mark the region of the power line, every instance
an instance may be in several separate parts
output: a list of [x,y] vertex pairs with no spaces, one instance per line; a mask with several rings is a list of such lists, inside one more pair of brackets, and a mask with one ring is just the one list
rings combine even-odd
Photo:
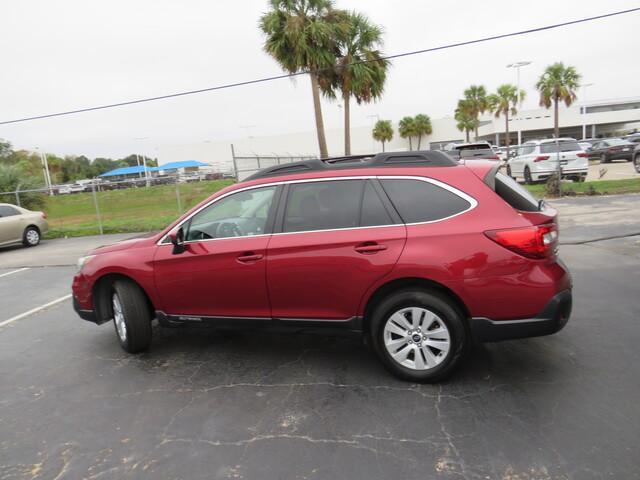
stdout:
[[[267,77],[194,90],[180,92],[164,95],[144,98],[103,105],[34,116],[2,121],[0,125],[3,125],[82,113],[162,100],[184,96],[267,82],[287,78],[291,78],[310,73],[313,71],[306,70],[298,72]],[[549,30],[635,12],[640,11],[640,7],[634,8],[545,26],[514,32],[440,46],[385,56],[380,60],[388,60],[437,51],[475,44]],[[368,62],[367,60],[350,64],[354,65]]]

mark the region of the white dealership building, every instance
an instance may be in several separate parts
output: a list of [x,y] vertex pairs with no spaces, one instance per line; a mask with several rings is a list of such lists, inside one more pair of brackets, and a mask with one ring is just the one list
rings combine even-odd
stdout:
[[[261,137],[250,137],[160,148],[158,162],[163,163],[183,160],[187,158],[209,163],[219,171],[233,173],[237,170],[241,179],[260,167],[270,166],[280,161],[277,157],[318,156],[316,130]],[[640,97],[636,97],[586,103],[560,107],[560,136],[579,138],[606,137],[640,131]],[[522,110],[509,123],[510,143],[514,145],[534,138],[550,138],[553,133],[553,109]],[[456,121],[452,116],[432,120],[433,134],[422,138],[421,149],[440,149],[448,143],[464,141],[464,134],[456,128]],[[479,129],[479,138],[497,145],[505,145],[505,117],[496,118],[488,114],[482,117]],[[364,154],[381,151],[381,144],[372,139],[370,126],[352,127],[352,154]],[[326,134],[330,156],[343,155],[343,129],[327,129]],[[386,145],[387,152],[409,150],[409,142],[397,134],[397,122],[394,126],[394,139]]]

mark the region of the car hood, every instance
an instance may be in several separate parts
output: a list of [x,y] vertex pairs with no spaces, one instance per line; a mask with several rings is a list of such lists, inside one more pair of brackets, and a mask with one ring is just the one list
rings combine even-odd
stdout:
[[102,254],[117,251],[145,246],[153,243],[155,238],[158,234],[158,232],[150,232],[150,233],[139,235],[125,239],[115,243],[98,247],[91,251],[90,254],[93,255]]

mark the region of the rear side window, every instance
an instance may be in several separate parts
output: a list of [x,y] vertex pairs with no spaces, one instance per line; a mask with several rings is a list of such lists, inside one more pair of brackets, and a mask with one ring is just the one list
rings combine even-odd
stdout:
[[561,152],[578,151],[582,150],[577,141],[568,141],[559,141],[556,145],[556,142],[549,142],[540,144],[540,153],[556,153],[559,151]]
[[405,223],[418,223],[438,220],[458,214],[470,208],[471,204],[466,200],[446,189],[426,181],[414,179],[380,179],[384,189]]
[[508,176],[500,172],[498,172],[495,177],[495,191],[500,197],[516,210],[525,211],[539,211],[539,203],[527,190],[522,187],[514,180]]
[[7,217],[12,216],[19,215],[20,212],[16,209],[12,207],[6,205],[2,205],[1,207],[0,205],[0,217]]
[[297,232],[358,227],[360,218],[360,206],[362,198],[362,190],[365,182],[361,180],[337,180],[294,184],[290,184],[285,213],[283,232]]
[[527,155],[532,153],[535,149],[535,145],[525,145],[519,148],[518,147],[518,151],[517,155]]

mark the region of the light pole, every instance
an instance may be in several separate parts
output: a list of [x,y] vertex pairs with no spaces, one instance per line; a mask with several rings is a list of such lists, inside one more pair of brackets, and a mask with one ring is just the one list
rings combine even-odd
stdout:
[[[522,100],[520,92],[521,92],[520,83],[520,68],[529,65],[533,62],[529,61],[520,61],[518,62],[512,63],[506,66],[506,68],[515,68],[517,73],[517,84],[518,106],[518,112],[521,107]],[[521,135],[521,118],[518,118],[517,140],[519,146],[522,142]]]
[[46,187],[48,188],[50,197],[53,194],[51,178],[49,170],[47,158],[45,153],[39,150],[39,147],[35,147],[40,157],[43,168],[44,175]]
[[583,99],[581,108],[582,118],[582,139],[586,138],[586,113],[587,108],[586,103],[587,96],[586,95],[586,91],[587,87],[593,86],[594,83],[581,84],[582,90],[582,95]]

